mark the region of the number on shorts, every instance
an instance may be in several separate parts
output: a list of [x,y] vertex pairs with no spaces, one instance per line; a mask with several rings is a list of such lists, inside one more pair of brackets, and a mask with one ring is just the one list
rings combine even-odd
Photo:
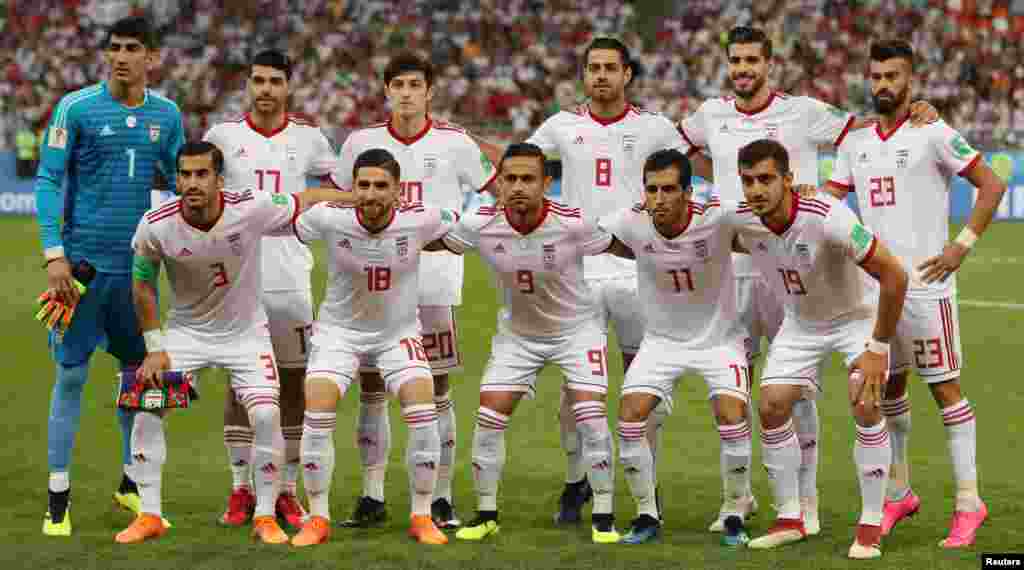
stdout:
[[587,361],[592,365],[592,375],[595,376],[604,377],[606,373],[606,353],[605,349],[595,349],[587,351]]
[[750,370],[749,366],[743,365],[731,364],[729,367],[734,373],[737,388],[749,392],[751,388],[751,383]]
[[423,195],[423,186],[422,182],[417,182],[410,181],[406,182],[400,182],[400,201],[405,204],[413,202],[421,202]]
[[407,350],[409,360],[428,362],[428,359],[420,339],[414,338],[405,338],[400,340],[400,344]]
[[377,292],[389,290],[391,285],[391,272],[390,267],[372,266],[367,266],[363,268],[367,275],[367,289],[372,292]]
[[215,288],[225,286],[229,284],[229,279],[226,270],[225,264],[221,262],[210,264],[210,268],[214,269],[214,276],[213,285]]
[[612,163],[610,158],[597,158],[595,162],[595,186],[600,187],[611,187],[612,169]]
[[265,354],[260,354],[259,359],[264,362],[264,367],[266,370],[264,378],[276,384],[278,380],[275,362],[272,354],[263,353]]
[[684,290],[691,291],[695,290],[691,272],[692,271],[688,268],[677,270],[669,270],[668,273],[672,276],[675,288],[675,292],[679,293]]
[[531,270],[518,270],[516,273],[516,279],[519,286],[519,291],[522,293],[531,294],[535,293],[533,273]]
[[258,179],[258,187],[260,191],[268,190],[265,186],[265,177],[268,178],[273,177],[274,183],[272,193],[281,193],[281,170],[261,169],[256,169],[255,173]]
[[807,291],[797,270],[779,268],[778,271],[780,274],[784,284],[787,294],[794,295],[806,295]]
[[443,331],[443,332],[427,334],[422,335],[422,345],[428,358],[428,362],[433,362],[454,357],[454,345],[451,331]]
[[304,325],[306,326],[297,327],[293,330],[298,334],[300,345],[300,350],[302,354],[307,354],[308,350],[307,341],[307,335],[312,331],[312,325]]
[[894,177],[888,176],[884,177],[875,177],[870,179],[869,199],[871,207],[878,207],[891,206],[895,204],[895,186]]
[[[916,366],[920,369],[927,368],[942,368],[945,364],[942,348],[942,344],[939,338],[932,338],[930,339],[918,339],[914,340],[915,350],[914,354]],[[934,356],[934,359],[925,359],[926,355]]]

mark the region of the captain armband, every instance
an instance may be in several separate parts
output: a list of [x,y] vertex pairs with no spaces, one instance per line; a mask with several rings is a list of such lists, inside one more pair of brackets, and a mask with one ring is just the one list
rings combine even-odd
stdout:
[[155,285],[159,274],[159,265],[148,258],[144,256],[136,254],[133,260],[133,268],[132,272],[134,280],[149,282]]

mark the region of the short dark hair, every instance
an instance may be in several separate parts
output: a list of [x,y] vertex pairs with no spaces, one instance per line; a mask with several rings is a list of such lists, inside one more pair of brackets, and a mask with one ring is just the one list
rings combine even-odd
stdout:
[[217,146],[210,142],[206,141],[188,141],[179,150],[176,159],[176,163],[179,169],[182,157],[191,156],[201,156],[207,154],[211,154],[213,163],[214,171],[217,175],[222,175],[224,171],[224,156],[221,150]]
[[767,139],[759,139],[744,146],[739,150],[738,157],[738,163],[740,167],[750,168],[762,161],[768,159],[773,160],[780,174],[784,175],[789,173],[789,158],[788,153],[784,146],[775,140]]
[[727,56],[732,45],[737,44],[749,44],[756,43],[762,45],[762,52],[765,59],[771,59],[772,55],[772,42],[762,29],[746,26],[738,26],[731,29],[727,37],[726,48]]
[[104,47],[109,46],[112,36],[126,37],[136,39],[148,49],[153,49],[157,46],[155,35],[147,20],[142,17],[128,17],[116,21],[108,30],[105,40]]
[[690,188],[692,176],[692,168],[687,156],[677,149],[661,149],[648,156],[643,167],[643,175],[645,184],[647,175],[651,172],[662,171],[672,167],[676,168],[679,174],[679,185],[684,190]]
[[281,71],[285,74],[286,79],[290,80],[292,73],[292,63],[289,57],[284,53],[275,49],[268,49],[258,53],[251,59],[249,67],[249,74],[251,75],[253,66],[263,66],[272,68]]
[[532,143],[524,142],[510,144],[505,150],[498,168],[500,171],[506,159],[517,157],[534,157],[538,159],[540,164],[542,173],[545,173],[546,158],[542,149],[538,146]]
[[886,40],[873,43],[870,49],[870,60],[881,62],[895,58],[905,59],[913,69],[914,61],[914,54],[912,46],[908,42],[901,40]]
[[396,182],[401,181],[401,172],[399,163],[395,158],[388,150],[381,148],[374,148],[364,151],[359,154],[354,163],[352,173],[353,180],[357,179],[358,169],[366,167],[380,168],[390,173]]
[[583,54],[581,69],[581,73],[586,66],[589,60],[589,55],[592,50],[609,50],[618,51],[624,67],[629,69],[636,75],[637,69],[632,59],[628,48],[623,42],[616,38],[606,36],[596,38],[588,45]]
[[410,51],[406,51],[398,54],[391,59],[384,71],[384,79],[385,85],[389,85],[394,78],[401,74],[413,72],[422,72],[428,88],[433,85],[434,71],[433,66],[429,61]]

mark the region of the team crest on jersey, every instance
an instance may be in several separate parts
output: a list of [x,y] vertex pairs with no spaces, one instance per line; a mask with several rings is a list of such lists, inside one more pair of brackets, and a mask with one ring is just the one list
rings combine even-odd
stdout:
[[542,251],[544,267],[547,270],[554,270],[555,264],[555,244],[542,244]]
[[498,243],[494,250],[493,250],[495,254],[502,253],[502,254],[506,252],[505,248],[504,247],[501,243]]
[[137,124],[137,120],[135,116],[134,115],[130,115],[126,117],[126,126],[129,128],[134,128]]
[[653,245],[649,243],[648,243],[644,245],[643,250],[644,252],[649,253],[654,253],[655,251]]
[[159,124],[150,124],[148,129],[150,141],[153,143],[159,142],[161,128]]
[[231,250],[233,254],[237,256],[241,256],[243,252],[243,246],[240,233],[229,234],[226,238],[229,244]]
[[338,246],[339,248],[351,250],[351,244],[350,242],[346,237],[338,242]]
[[409,240],[407,236],[401,236],[395,239],[396,253],[399,258],[404,262],[408,256],[409,252]]
[[729,132],[729,128],[727,123],[723,123],[719,130],[720,134],[728,134]]
[[423,158],[423,178],[432,178],[437,171],[439,160],[436,155],[425,155]]
[[776,123],[767,123],[765,126],[765,137],[772,139],[777,139],[779,135],[779,125]]
[[908,159],[909,161],[910,149],[901,149],[896,152],[896,162],[897,168],[903,169],[907,167]]
[[708,258],[708,248],[707,241],[702,239],[703,240],[697,240],[694,245],[695,250],[695,254],[699,261],[706,262]]
[[861,164],[866,164],[870,162],[870,158],[867,152],[863,151],[858,154],[857,160]]
[[798,264],[805,266],[809,266],[812,265],[810,248],[807,244],[801,243],[797,243],[795,246],[795,252]]
[[235,150],[234,154],[235,158],[244,158],[247,156],[247,152],[245,148],[245,147],[240,146]]

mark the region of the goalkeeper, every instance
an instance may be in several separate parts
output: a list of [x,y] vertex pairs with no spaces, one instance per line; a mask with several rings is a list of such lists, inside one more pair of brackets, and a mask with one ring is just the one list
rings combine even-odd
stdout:
[[[37,315],[50,330],[50,351],[56,365],[56,381],[52,393],[48,422],[49,504],[43,527],[44,535],[70,536],[70,459],[81,411],[81,399],[92,352],[101,347],[118,359],[123,369],[140,365],[146,352],[132,303],[132,235],[144,212],[151,207],[151,190],[158,173],[165,173],[170,189],[174,189],[175,158],[183,139],[182,117],[176,105],[146,88],[146,70],[157,62],[157,53],[150,28],[143,18],[130,18],[117,21],[108,32],[102,52],[109,67],[108,80],[66,95],[56,106],[41,145],[41,158],[35,186],[40,232],[46,260],[48,288],[40,300],[43,308]],[[138,513],[141,503],[131,471],[130,439],[134,413],[119,407],[124,475],[113,498],[123,507]]]

